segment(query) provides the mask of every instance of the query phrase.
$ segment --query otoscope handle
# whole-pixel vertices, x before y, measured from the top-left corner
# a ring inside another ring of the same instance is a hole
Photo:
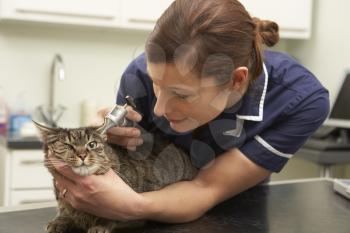
[[[116,126],[128,127],[135,126],[134,122],[127,119],[126,120],[127,111],[126,107],[129,106],[133,108],[137,107],[136,106],[131,96],[126,96],[125,98],[127,102],[127,104],[123,106],[115,105],[115,106],[105,117],[105,121],[101,129],[101,132],[104,133],[109,129]]]

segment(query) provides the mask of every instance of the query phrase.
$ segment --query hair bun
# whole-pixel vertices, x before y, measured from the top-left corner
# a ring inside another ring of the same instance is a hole
[[[261,20],[258,18],[253,18],[254,21],[257,26],[257,29],[259,34],[261,38],[263,43],[269,47],[271,47],[278,43],[279,39],[280,39],[279,34],[279,28],[278,24],[272,21],[268,20]]]

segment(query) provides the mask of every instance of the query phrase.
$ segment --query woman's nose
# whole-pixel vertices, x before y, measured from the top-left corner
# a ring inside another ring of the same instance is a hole
[[[166,95],[161,93],[162,92],[158,92],[157,99],[156,97],[156,102],[154,107],[154,111],[155,115],[159,117],[163,116],[167,113],[169,112],[169,108],[170,106],[169,102],[170,98]]]

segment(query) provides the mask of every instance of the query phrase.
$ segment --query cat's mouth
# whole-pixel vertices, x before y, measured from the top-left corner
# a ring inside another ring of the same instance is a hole
[[[81,176],[86,176],[94,174],[99,168],[97,165],[93,165],[89,166],[85,165],[83,165],[76,167],[72,167],[73,172]]]

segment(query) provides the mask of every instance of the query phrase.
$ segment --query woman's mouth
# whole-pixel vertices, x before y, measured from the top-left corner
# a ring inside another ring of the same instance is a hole
[[[169,122],[174,124],[175,123],[179,123],[185,120],[186,119],[178,119],[180,120],[176,119],[168,119]]]

